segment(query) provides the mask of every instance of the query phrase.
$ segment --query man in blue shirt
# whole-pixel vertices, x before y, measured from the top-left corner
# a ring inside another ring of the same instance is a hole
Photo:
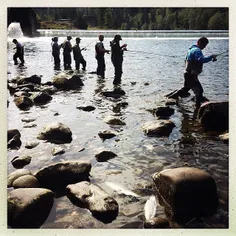
[[[186,56],[186,66],[184,74],[184,87],[183,87],[179,90],[178,91],[173,93],[168,96],[170,98],[175,98],[183,96],[191,89],[192,89],[195,95],[196,99],[196,108],[199,108],[202,102],[204,102],[203,91],[202,85],[198,79],[198,75],[202,72],[203,64],[203,63],[207,63],[211,61],[216,61],[216,59],[217,55],[212,55],[205,57],[202,52],[202,50],[206,47],[209,42],[207,38],[206,37],[202,37],[200,38],[199,38],[196,45],[192,45],[189,49]]]

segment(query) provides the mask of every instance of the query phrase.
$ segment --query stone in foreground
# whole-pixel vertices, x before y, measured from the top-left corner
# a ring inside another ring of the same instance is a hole
[[[148,122],[143,126],[143,130],[146,135],[151,136],[169,136],[175,126],[175,125],[172,121],[168,120],[156,120],[158,121]]]
[[[12,228],[38,228],[44,223],[48,216],[50,212],[53,205],[54,199],[54,195],[52,191],[46,189],[38,188],[20,188],[22,189],[17,189],[10,192],[7,199],[8,205],[8,225]]]
[[[160,205],[164,206],[165,210],[168,220],[183,224],[185,224],[194,218],[198,218],[212,216],[216,212],[218,205],[218,198],[216,185],[214,179],[206,172],[202,170],[196,168],[186,167],[180,167],[182,168],[168,169],[164,170],[158,173],[156,173],[152,176],[155,184]]]
[[[86,208],[90,210],[93,216],[97,219],[105,223],[109,223],[113,221],[117,217],[119,209],[118,202],[117,204],[116,200],[110,197],[101,189],[97,186],[89,183],[89,182],[84,181],[73,185],[68,185],[66,189],[67,189],[67,195],[71,202],[80,207]]]

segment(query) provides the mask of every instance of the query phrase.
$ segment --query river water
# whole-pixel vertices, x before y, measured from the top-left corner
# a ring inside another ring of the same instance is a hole
[[[228,145],[218,140],[218,133],[205,133],[198,124],[194,115],[194,104],[190,97],[181,99],[179,106],[174,106],[176,113],[170,117],[176,126],[169,137],[146,137],[141,127],[148,121],[153,121],[157,118],[149,111],[165,104],[165,95],[173,90],[182,86],[185,54],[189,46],[196,43],[197,38],[193,33],[192,37],[184,38],[150,38],[146,37],[138,38],[123,37],[122,43],[126,43],[129,51],[125,52],[121,88],[125,91],[126,95],[119,99],[108,99],[101,95],[101,91],[113,90],[113,67],[110,60],[110,55],[106,55],[106,74],[105,79],[100,79],[96,75],[88,73],[96,70],[96,62],[94,48],[97,37],[83,37],[81,41],[81,48],[87,46],[87,50],[82,52],[87,63],[87,71],[81,74],[84,85],[82,89],[78,91],[57,92],[49,104],[42,106],[34,106],[28,111],[21,111],[14,105],[13,98],[9,94],[8,121],[8,129],[16,128],[20,130],[22,145],[20,150],[8,150],[8,174],[15,170],[10,162],[14,156],[27,154],[32,157],[31,163],[25,167],[33,172],[49,164],[65,160],[91,160],[93,166],[91,172],[91,182],[98,185],[117,200],[119,204],[119,216],[111,223],[105,224],[93,218],[88,211],[75,206],[64,196],[57,196],[51,213],[42,228],[140,228],[144,219],[144,213],[143,208],[146,200],[156,191],[152,189],[152,174],[168,168],[187,166],[196,167],[207,171],[216,181],[219,197],[219,205],[217,214],[203,221],[211,228],[228,228]],[[18,40],[25,45],[25,67],[20,68],[14,65],[12,58],[14,50],[10,37],[8,43],[8,79],[20,76],[42,75],[42,82],[51,81],[54,75],[63,72],[63,68],[59,71],[54,70],[51,52],[51,37],[46,36],[42,37],[28,38],[23,37]],[[222,54],[215,63],[211,62],[204,65],[204,71],[199,77],[204,89],[205,95],[210,101],[223,101],[228,100],[229,93],[228,68],[228,54]],[[52,156],[51,151],[57,145],[41,141],[39,145],[32,149],[25,149],[26,142],[36,140],[37,134],[42,130],[43,126],[54,121],[67,125],[72,130],[73,140],[70,144],[59,145],[65,149],[65,153],[57,156]],[[229,44],[228,38],[209,38],[209,46],[203,51],[205,55],[227,51]],[[111,189],[105,182],[112,182],[120,185],[140,195],[138,200],[131,197],[119,194]],[[117,157],[106,162],[97,162],[94,156],[104,149],[116,153]],[[117,132],[117,136],[104,142],[99,138],[98,133],[108,129]],[[125,122],[125,126],[110,126],[105,121],[111,117],[118,118]],[[24,128],[23,118],[35,118],[36,127]],[[75,108],[83,105],[91,105],[95,107],[95,111],[87,112]],[[110,49],[109,44],[111,37],[105,37],[104,44],[105,48]],[[162,207],[158,205],[157,216],[164,216]],[[128,106],[121,108],[116,107],[119,102],[127,102]],[[60,36],[59,43],[64,42],[65,36]],[[71,44],[75,43],[74,36]]]

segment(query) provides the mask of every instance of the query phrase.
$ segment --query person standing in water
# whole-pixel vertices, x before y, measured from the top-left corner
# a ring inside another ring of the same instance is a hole
[[[81,50],[79,45],[81,40],[78,36],[78,38],[76,38],[76,43],[73,47],[72,49],[73,51],[73,55],[75,62],[76,70],[79,70],[80,68],[80,64],[82,64],[82,70],[85,71],[86,69],[86,62],[84,58],[81,53],[81,51],[83,50],[82,48]]]
[[[122,70],[123,56],[123,52],[127,50],[127,44],[122,44],[124,45],[120,46],[120,40],[122,40],[121,36],[119,35],[115,35],[113,41],[110,42],[111,50],[111,60],[113,64],[115,70],[115,74],[113,82],[114,85],[117,85],[121,83],[121,77],[123,72]]]
[[[61,45],[58,45],[58,37],[53,37],[55,38],[52,38],[53,43],[52,44],[52,55],[54,59],[54,64],[55,68],[60,68],[60,51]]]
[[[21,62],[20,65],[23,66],[25,61],[24,60],[24,46],[21,44],[15,39],[14,38],[12,42],[17,46],[12,49],[16,49],[16,51],[14,55],[13,54],[14,65],[17,65],[18,64],[18,60],[17,59],[19,58]]]
[[[175,98],[175,99],[182,96],[187,93],[190,89],[192,89],[195,95],[196,105],[197,110],[203,102],[208,100],[203,96],[203,89],[201,84],[199,80],[198,81],[198,76],[202,71],[204,62],[205,63],[207,63],[211,61],[216,61],[216,59],[217,55],[204,56],[202,52],[202,50],[206,47],[209,42],[207,38],[206,37],[202,37],[197,40],[197,41],[196,45],[192,45],[189,49],[186,56],[186,65],[184,75],[184,86],[180,89],[179,90],[168,95],[166,96],[169,98]]]
[[[97,72],[96,70],[97,75],[102,77],[103,79],[105,76],[105,68],[106,70],[104,55],[105,53],[109,53],[109,50],[106,50],[104,47],[103,43],[104,37],[103,35],[99,35],[99,42],[96,43],[95,48],[95,57],[97,61]]]
[[[72,46],[70,41],[72,38],[71,36],[67,36],[67,40],[63,43],[62,42],[61,46],[63,49],[63,55],[64,67],[65,71],[67,69],[71,69],[71,56]]]

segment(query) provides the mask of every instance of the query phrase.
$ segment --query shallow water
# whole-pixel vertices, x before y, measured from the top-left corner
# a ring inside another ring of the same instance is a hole
[[[8,151],[8,173],[15,171],[10,161],[16,156],[26,154],[32,156],[31,163],[25,167],[33,172],[49,164],[64,160],[92,160],[91,180],[110,194],[118,201],[120,208],[119,216],[111,224],[103,224],[92,217],[87,210],[73,206],[65,196],[57,198],[50,216],[42,228],[116,228],[125,227],[136,228],[141,226],[144,218],[143,208],[146,200],[156,191],[144,187],[152,184],[151,174],[169,168],[187,166],[196,167],[205,170],[213,176],[217,185],[220,203],[217,213],[212,217],[205,220],[210,228],[228,227],[228,145],[217,139],[218,134],[204,133],[195,120],[193,103],[190,97],[182,99],[179,106],[174,106],[175,114],[171,116],[171,120],[175,123],[176,127],[168,138],[146,137],[142,130],[142,126],[148,121],[153,121],[157,118],[149,111],[165,104],[164,95],[183,85],[184,60],[187,48],[196,42],[197,37],[183,39],[177,38],[160,39],[156,38],[123,38],[122,43],[128,44],[129,51],[125,52],[121,87],[127,94],[119,99],[109,99],[102,96],[100,91],[113,90],[113,67],[110,60],[110,55],[106,55],[106,79],[100,79],[95,75],[87,73],[96,70],[96,60],[94,56],[94,45],[97,38],[81,38],[81,48],[87,45],[87,50],[83,52],[84,57],[87,62],[87,72],[81,73],[84,84],[82,89],[78,91],[57,92],[49,104],[42,106],[34,106],[28,111],[21,111],[14,105],[13,98],[9,94],[8,121],[8,129],[16,128],[20,130],[22,145],[20,149]],[[42,75],[42,82],[51,81],[54,75],[64,71],[62,67],[60,72],[53,69],[53,60],[50,49],[51,37],[39,37],[35,38],[23,38],[19,41],[25,45],[25,69],[13,65],[13,46],[9,38],[8,47],[8,79],[20,76]],[[212,101],[223,101],[228,100],[229,89],[228,72],[228,54],[223,54],[217,62],[205,64],[203,73],[199,77],[205,92],[205,96]],[[52,157],[51,150],[57,145],[40,141],[39,145],[32,149],[25,149],[25,143],[36,139],[37,135],[45,125],[54,121],[61,122],[68,126],[73,134],[73,141],[69,144],[60,145],[67,151],[63,154]],[[205,55],[224,52],[228,50],[228,39],[220,38],[210,38],[210,43],[204,51]],[[141,199],[137,200],[117,194],[106,185],[106,181],[117,183],[141,195]],[[102,150],[110,150],[117,154],[117,157],[106,162],[98,163],[94,156]],[[108,129],[118,132],[117,136],[104,142],[99,138],[98,133]],[[123,126],[110,126],[104,122],[109,117],[117,117],[127,124]],[[38,126],[31,128],[24,128],[25,123],[22,118],[37,118],[32,122]],[[76,108],[76,106],[93,105],[96,109],[91,112],[85,112]],[[128,106],[120,109],[116,107],[119,102],[127,102]],[[109,49],[109,42],[112,38],[105,38],[104,43],[105,48]],[[164,216],[162,209],[159,205],[157,216]],[[63,41],[61,36],[59,43]],[[58,111],[59,115],[55,116]]]

